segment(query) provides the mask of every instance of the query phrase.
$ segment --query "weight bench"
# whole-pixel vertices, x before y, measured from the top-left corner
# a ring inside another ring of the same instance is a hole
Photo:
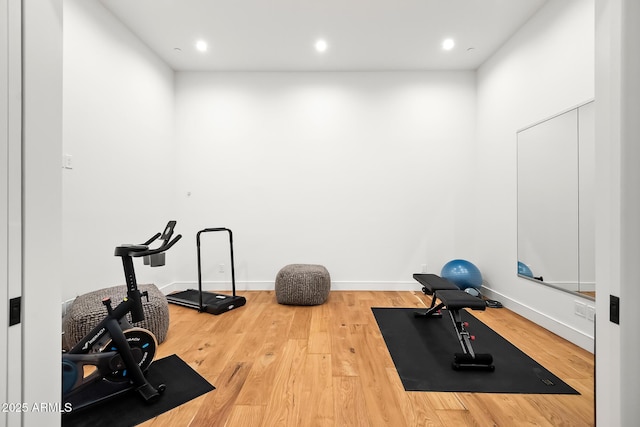
[[[464,369],[484,369],[492,371],[495,369],[492,355],[487,353],[483,354],[474,352],[471,341],[475,339],[466,329],[468,323],[461,320],[460,310],[466,308],[474,310],[486,310],[486,303],[481,299],[473,296],[460,289],[453,283],[434,274],[414,274],[413,277],[423,286],[422,290],[425,294],[432,295],[431,307],[424,311],[416,311],[414,315],[421,318],[442,317],[441,309],[446,308],[452,321],[463,352],[454,354],[453,369],[457,370]]]

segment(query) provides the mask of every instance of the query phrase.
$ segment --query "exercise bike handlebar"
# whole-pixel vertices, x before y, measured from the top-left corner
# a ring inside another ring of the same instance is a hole
[[[141,252],[135,252],[131,253],[131,256],[136,257],[152,255],[160,253],[168,250],[183,237],[179,234],[174,238],[170,241],[165,243],[159,247],[155,249],[151,249],[145,250]]]
[[[176,221],[169,221],[163,233],[158,233],[142,244],[134,245],[121,245],[115,248],[115,256],[127,257],[125,256],[136,257],[147,256],[161,253],[166,251],[181,239],[182,235],[178,235],[171,240]],[[158,248],[150,249],[149,245],[158,239],[159,237],[163,242]]]
[[[159,233],[156,233],[154,236],[145,242],[140,245],[143,246],[147,246],[149,245],[157,239],[163,234]]]

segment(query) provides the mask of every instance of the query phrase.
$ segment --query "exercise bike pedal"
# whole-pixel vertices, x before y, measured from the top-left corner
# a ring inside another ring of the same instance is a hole
[[[166,390],[166,385],[162,384],[155,388],[150,383],[146,383],[141,386],[136,389],[136,390],[147,403],[153,403],[157,401],[162,393]]]

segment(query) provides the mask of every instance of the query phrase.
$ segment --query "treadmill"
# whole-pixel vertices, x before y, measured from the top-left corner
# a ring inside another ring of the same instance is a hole
[[[221,227],[219,228],[206,228],[197,232],[196,238],[197,252],[198,286],[198,290],[189,289],[167,295],[168,302],[190,308],[196,309],[200,312],[204,312],[216,315],[222,314],[245,305],[247,301],[245,297],[236,295],[235,276],[233,246],[233,235],[231,230],[227,228]],[[232,295],[228,295],[217,293],[202,291],[201,257],[201,234],[209,232],[219,232],[226,231],[229,235],[230,255],[232,282]]]

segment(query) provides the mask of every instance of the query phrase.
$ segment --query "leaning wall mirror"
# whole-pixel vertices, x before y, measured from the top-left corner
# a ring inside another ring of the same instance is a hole
[[[517,233],[518,276],[569,292],[577,293],[587,298],[595,298],[595,203],[594,199],[595,181],[595,149],[594,102],[592,101],[525,128],[517,132]]]

